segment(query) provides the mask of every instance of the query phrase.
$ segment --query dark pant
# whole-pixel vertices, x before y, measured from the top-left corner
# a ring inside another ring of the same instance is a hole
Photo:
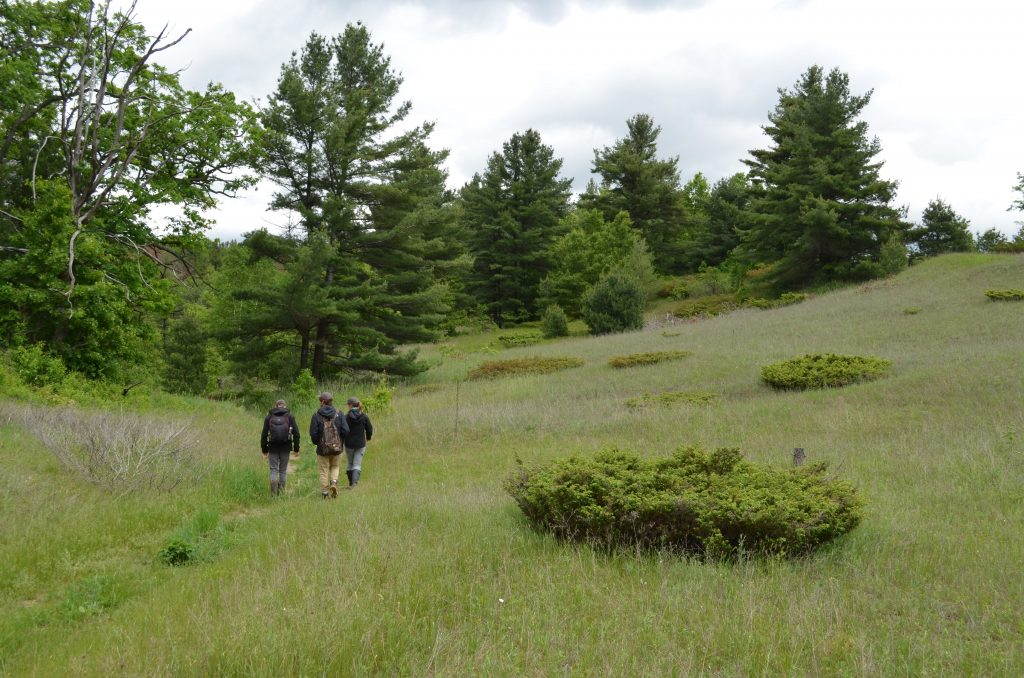
[[[277,451],[271,450],[268,455],[268,459],[270,472],[270,482],[275,482],[284,484],[287,478],[287,468],[290,456],[290,451]]]

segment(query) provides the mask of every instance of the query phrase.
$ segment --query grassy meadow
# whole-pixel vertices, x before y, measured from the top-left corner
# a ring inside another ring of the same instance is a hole
[[[434,367],[396,392],[393,413],[377,416],[360,487],[326,503],[319,498],[313,450],[306,444],[285,498],[269,501],[258,443],[263,414],[222,403],[186,399],[136,400],[141,417],[194,418],[207,471],[201,483],[159,496],[111,497],[66,473],[36,440],[0,415],[0,675],[97,675],[274,676],[407,675],[894,676],[907,675],[1018,676],[1024,674],[1024,304],[989,302],[984,291],[1022,286],[1024,256],[952,254],[925,262],[896,277],[813,297],[804,303],[774,310],[742,310],[720,318],[607,337],[572,337],[516,349],[492,350],[493,336],[468,336],[422,350]],[[804,559],[708,563],[661,553],[601,553],[532,532],[501,484],[520,459],[527,464],[616,447],[654,456],[691,444],[739,447],[751,461],[788,465],[795,447],[855,483],[867,502],[865,519],[852,533]],[[761,365],[815,351],[875,355],[893,361],[888,377],[839,390],[777,392],[759,382]],[[583,358],[584,366],[546,375],[465,382],[467,372],[485,360],[531,356]],[[197,562],[176,568],[161,564],[157,554],[175,534],[197,543]],[[708,403],[653,403],[634,409],[626,400],[666,391],[712,391],[719,396]],[[612,370],[607,360],[619,354],[686,350],[691,355],[658,364]],[[293,409],[304,430],[313,407],[307,403]]]

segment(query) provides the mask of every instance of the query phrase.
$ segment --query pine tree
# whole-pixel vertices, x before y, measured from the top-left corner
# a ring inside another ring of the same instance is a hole
[[[972,251],[976,249],[973,236],[969,229],[970,223],[939,197],[929,202],[922,215],[922,222],[920,226],[909,230],[909,241],[913,248],[913,258],[922,258],[950,252]]]
[[[746,175],[739,173],[730,177],[717,181],[711,189],[702,207],[704,217],[703,222],[686,241],[682,260],[686,271],[697,271],[702,265],[717,266],[725,261],[733,250],[740,244],[740,231],[745,213],[749,203],[750,193]]]
[[[261,114],[263,128],[263,172],[279,186],[271,206],[298,216],[305,246],[319,250],[320,299],[345,306],[345,313],[322,313],[307,337],[312,344],[311,372],[318,378],[338,369],[387,369],[396,373],[410,370],[410,356],[397,354],[399,344],[434,339],[449,307],[451,294],[445,282],[456,277],[460,266],[466,267],[465,251],[458,243],[442,165],[448,152],[431,150],[427,144],[433,124],[407,125],[411,104],[397,99],[403,78],[394,71],[382,45],[374,44],[366,26],[349,24],[343,33],[329,40],[313,32],[302,50],[283,65],[278,85]],[[307,329],[297,322],[292,329],[303,340],[298,367],[306,367]]]
[[[627,120],[628,135],[610,146],[596,151],[592,171],[600,177],[599,185],[592,184],[580,199],[580,208],[595,208],[601,210],[607,220],[612,220],[621,211],[627,212],[635,228],[642,233],[659,272],[665,274],[681,272],[682,238],[693,224],[695,216],[686,206],[686,195],[681,188],[677,157],[662,159],[657,158],[657,140],[661,130],[647,114],[639,114]]]
[[[881,149],[877,139],[867,137],[868,123],[857,119],[870,100],[871,92],[858,96],[850,93],[848,76],[836,69],[826,75],[820,66],[811,66],[791,90],[779,89],[780,98],[764,130],[773,143],[770,148],[750,151],[752,158],[746,161],[754,188],[743,240],[746,255],[753,261],[774,262],[773,280],[778,288],[791,288],[819,280],[867,278],[880,274],[878,262],[882,245],[892,233],[906,230],[899,211],[891,206],[897,185],[878,176],[882,163],[875,159]]]
[[[532,129],[514,135],[504,144],[501,152],[492,154],[483,173],[475,176],[461,191],[463,225],[474,257],[474,266],[470,289],[498,325],[539,317],[540,309],[537,303],[539,283],[550,268],[549,247],[562,231],[561,220],[568,212],[571,180],[558,177],[563,161],[555,157],[553,149],[543,144],[539,133]]]

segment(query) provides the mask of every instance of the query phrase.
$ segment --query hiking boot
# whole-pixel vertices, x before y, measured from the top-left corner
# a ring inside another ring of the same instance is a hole
[[[330,495],[328,491],[322,491],[322,498],[326,500],[327,499],[331,496]]]
[[[349,483],[349,487],[350,489],[353,484],[353,471],[351,470],[347,470],[346,473]]]
[[[331,498],[337,498],[338,494],[338,492],[337,485],[333,484],[330,487],[330,494]]]

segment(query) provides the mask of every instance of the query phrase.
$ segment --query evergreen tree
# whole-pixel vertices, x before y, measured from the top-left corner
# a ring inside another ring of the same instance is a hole
[[[976,249],[973,236],[969,229],[969,222],[953,210],[952,206],[937,198],[929,202],[922,215],[922,222],[920,226],[909,230],[909,240],[913,248],[913,258],[927,257],[950,252],[972,251]]]
[[[686,194],[681,190],[677,157],[662,159],[657,158],[657,140],[661,130],[647,114],[639,114],[627,120],[627,136],[618,140],[611,146],[596,151],[592,171],[600,177],[600,183],[590,185],[580,199],[580,208],[598,208],[609,221],[621,211],[627,212],[635,228],[642,233],[659,272],[665,274],[681,272],[682,238],[693,224],[695,216],[686,206]]]
[[[643,327],[644,294],[639,284],[635,279],[618,272],[612,272],[603,278],[588,292],[583,301],[583,318],[592,334],[607,334],[639,329]]]
[[[463,224],[474,260],[471,290],[497,325],[538,317],[540,309],[537,303],[539,283],[550,268],[549,247],[562,231],[561,220],[568,213],[572,179],[559,178],[563,160],[555,158],[552,148],[543,144],[539,133],[531,129],[514,135],[504,144],[501,152],[492,154],[483,173],[475,175],[461,190]]]
[[[976,249],[981,252],[989,252],[996,251],[999,246],[1009,243],[1006,237],[1000,230],[994,228],[990,228],[978,235],[975,242]]]
[[[750,191],[746,175],[738,173],[730,177],[717,181],[711,189],[703,203],[702,209],[704,216],[703,222],[686,241],[682,261],[686,271],[698,271],[702,265],[717,266],[724,262],[740,243],[740,231],[745,213],[749,206]]]
[[[750,151],[752,158],[744,161],[754,188],[742,245],[752,261],[776,262],[772,279],[778,288],[791,288],[821,280],[866,278],[879,274],[878,261],[882,245],[892,233],[906,230],[899,211],[892,206],[897,183],[879,178],[882,163],[874,158],[880,153],[879,140],[867,137],[867,123],[857,119],[870,100],[871,92],[858,96],[850,93],[848,76],[836,69],[826,75],[820,66],[811,66],[791,90],[779,89],[780,98],[764,130],[773,143],[770,148]]]
[[[164,357],[163,384],[167,389],[176,392],[199,394],[203,392],[207,383],[206,360],[206,336],[197,321],[190,316],[186,316],[170,325],[165,337],[163,359]]]
[[[1014,200],[1008,210],[1013,210],[1024,211],[1024,173],[1018,173],[1017,176],[1018,180],[1018,184],[1012,189],[1019,193],[1020,197]]]
[[[312,343],[311,371],[317,379],[336,369],[383,369],[409,371],[410,357],[396,353],[399,344],[434,339],[448,309],[451,293],[445,283],[458,277],[458,271],[468,265],[464,249],[458,243],[442,164],[448,152],[431,150],[427,144],[433,124],[407,125],[411,103],[396,100],[403,79],[393,69],[381,45],[373,44],[366,26],[349,24],[341,35],[329,40],[313,32],[301,52],[283,65],[277,88],[260,114],[264,128],[262,170],[279,186],[271,207],[297,214],[306,248],[315,249],[321,299],[328,306],[344,305],[345,312],[321,312],[309,331],[300,319],[289,329],[302,340],[296,370],[307,365],[307,341]]]

